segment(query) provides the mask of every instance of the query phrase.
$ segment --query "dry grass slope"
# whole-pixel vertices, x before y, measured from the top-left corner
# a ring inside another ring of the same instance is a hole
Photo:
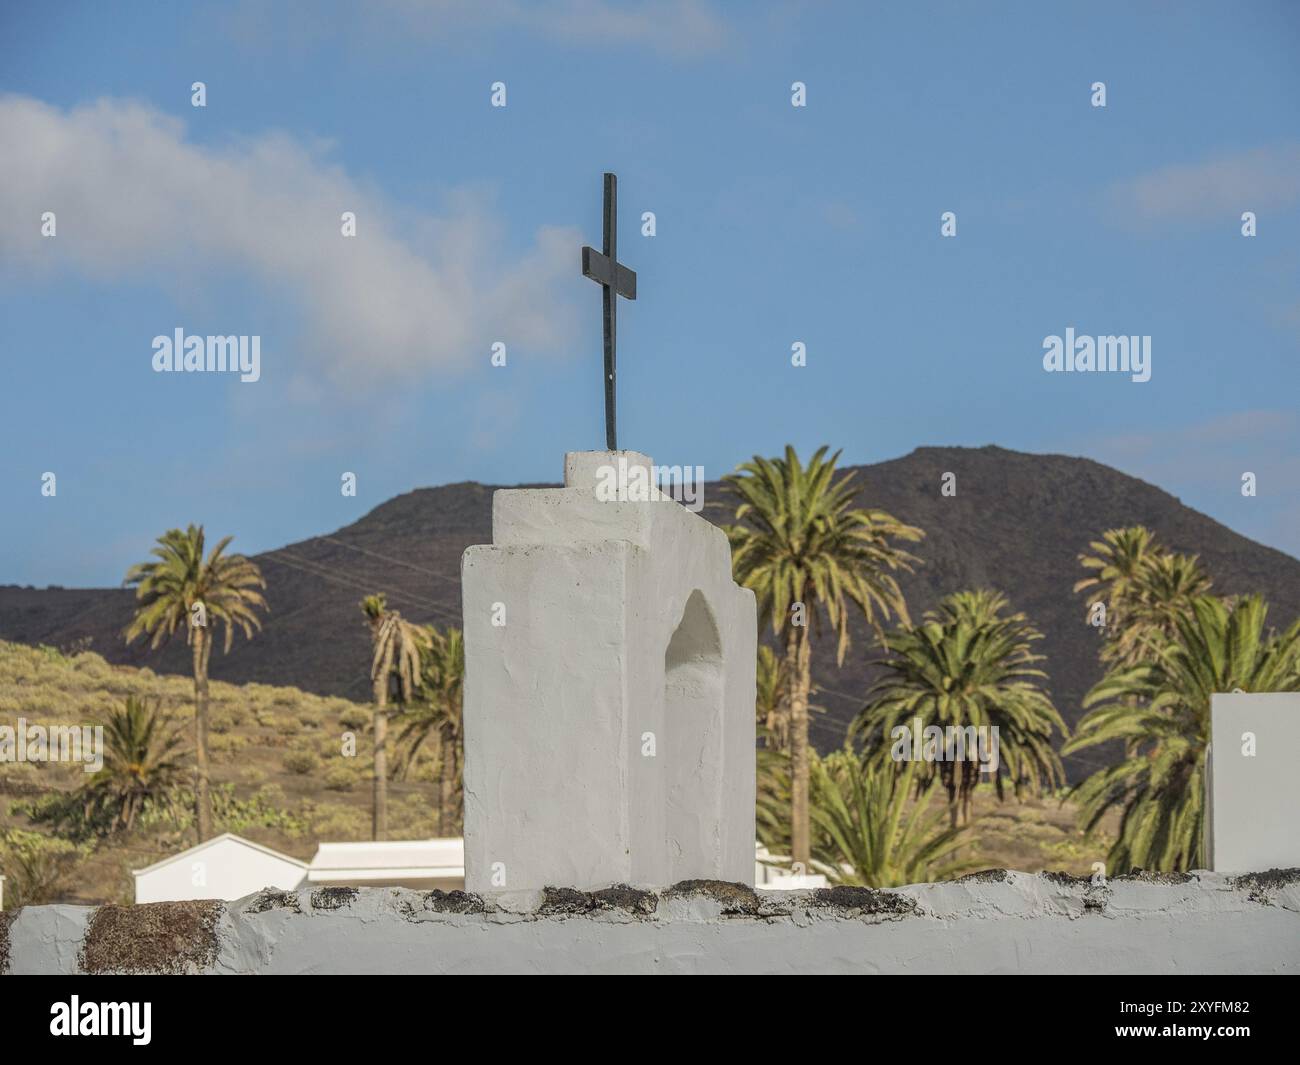
[[[228,830],[306,860],[313,854],[318,840],[366,840],[370,830],[370,708],[341,698],[314,695],[294,688],[255,684],[236,685],[212,681],[212,784],[229,789],[239,804],[215,825],[218,831]],[[166,717],[190,739],[193,719],[192,682],[183,677],[159,675],[150,670],[110,665],[101,656],[89,652],[72,655],[0,641],[0,723],[14,725],[20,716],[32,724],[95,724],[130,695],[157,699]],[[130,836],[102,844],[76,866],[63,896],[66,901],[132,901],[133,885],[130,872],[195,843],[192,827],[155,817]],[[85,780],[84,768],[67,764],[0,763],[0,832],[13,828],[46,831],[14,808],[52,792],[73,790]],[[390,835],[394,838],[421,838],[436,835],[436,775],[432,763],[418,762],[408,779],[390,785]],[[355,757],[343,757],[343,739],[348,732],[356,736]]]
[[[292,687],[212,682],[213,783],[228,789],[239,804],[218,813],[217,831],[228,830],[300,858],[309,860],[318,842],[368,839],[370,824],[370,708],[341,698],[313,695]],[[129,695],[158,699],[167,718],[188,733],[192,720],[192,683],[185,678],[109,664],[96,653],[69,654],[0,641],[0,723],[14,724],[19,716],[34,724],[94,724]],[[975,854],[982,867],[1007,867],[1032,872],[1055,868],[1083,875],[1105,855],[1110,840],[1084,841],[1073,826],[1073,806],[1057,797],[998,805],[987,788],[977,795],[972,835]],[[156,816],[128,836],[101,843],[71,867],[57,898],[69,902],[132,902],[132,871],[194,844],[193,827]],[[0,764],[0,833],[12,828],[47,832],[15,808],[53,792],[74,790],[86,777],[81,767],[61,764]],[[390,791],[391,838],[426,838],[436,835],[436,765],[419,762],[407,782],[393,782]],[[356,736],[356,757],[342,757],[343,737],[349,732]]]

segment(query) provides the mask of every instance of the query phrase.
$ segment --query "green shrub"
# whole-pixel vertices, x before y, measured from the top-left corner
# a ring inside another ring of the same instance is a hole
[[[339,715],[340,724],[347,729],[355,731],[365,728],[370,723],[372,714],[363,707],[351,705]]]
[[[318,769],[320,764],[319,759],[313,751],[300,749],[294,749],[285,753],[282,760],[283,768],[289,772],[300,775],[305,775],[313,772]]]
[[[278,783],[270,782],[259,786],[251,797],[251,801],[258,803],[264,807],[275,809],[287,809],[287,801],[282,787]]]
[[[88,849],[58,838],[50,838],[38,833],[11,828],[0,835],[0,867],[4,868],[6,877],[5,904],[9,908],[55,902],[69,890],[74,866],[89,853]]]
[[[209,737],[209,748],[212,754],[230,755],[245,749],[250,745],[251,740],[247,736],[235,734],[217,734]]]
[[[230,732],[235,724],[232,716],[222,708],[214,710],[209,716],[209,729],[212,734],[221,735]]]
[[[344,765],[337,765],[327,771],[324,777],[324,786],[329,790],[343,792],[351,791],[357,782],[356,774],[348,767]]]
[[[310,835],[317,839],[326,839],[342,841],[370,839],[370,814],[364,810],[332,803],[323,803],[313,809],[309,825]]]

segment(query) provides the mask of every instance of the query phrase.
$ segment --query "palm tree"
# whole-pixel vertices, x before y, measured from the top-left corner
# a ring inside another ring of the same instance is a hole
[[[373,720],[374,737],[372,835],[375,840],[384,840],[387,830],[387,711],[390,683],[395,680],[400,700],[405,704],[411,701],[420,667],[420,651],[429,645],[428,631],[403,619],[399,612],[387,608],[385,595],[379,594],[363,598],[360,606],[371,628],[372,644],[371,678],[375,705]]]
[[[1217,692],[1300,691],[1300,620],[1279,635],[1264,635],[1268,606],[1260,596],[1244,597],[1235,603],[1208,595],[1193,599],[1189,614],[1175,619],[1175,638],[1160,649],[1149,643],[1150,661],[1133,666],[1117,666],[1085,697],[1086,714],[1062,752],[1068,753],[1113,740],[1124,740],[1133,756],[1095,773],[1075,788],[1083,828],[1090,833],[1109,809],[1122,807],[1119,835],[1107,858],[1114,873],[1137,867],[1165,871],[1194,869],[1203,865],[1204,778],[1211,696]]]
[[[1115,615],[1133,598],[1142,568],[1150,554],[1157,550],[1153,534],[1145,526],[1139,526],[1111,529],[1104,532],[1100,541],[1092,541],[1089,545],[1094,555],[1079,554],[1078,560],[1085,569],[1094,571],[1094,575],[1077,581],[1073,591],[1092,591],[1101,596],[1101,600],[1107,604],[1108,623],[1120,620]]]
[[[1075,582],[1074,591],[1087,591],[1105,605],[1107,641],[1102,650],[1103,662],[1133,666],[1144,659],[1143,645],[1147,640],[1171,637],[1174,617],[1187,612],[1191,598],[1208,593],[1211,583],[1194,556],[1171,554],[1144,525],[1107,530],[1100,541],[1090,543],[1094,555],[1081,554],[1078,559],[1084,568],[1094,571],[1094,575]]]
[[[1139,631],[1129,642],[1134,645],[1149,641],[1161,647],[1175,637],[1177,618],[1189,616],[1193,599],[1208,594],[1213,582],[1200,567],[1198,557],[1159,550],[1150,556],[1140,572],[1136,598],[1131,611],[1131,625]]]
[[[868,757],[879,770],[888,765],[892,755],[889,741],[896,727],[941,727],[988,729],[997,739],[997,770],[994,780],[999,798],[1003,797],[1003,768],[1018,795],[1023,786],[1035,791],[1065,783],[1062,765],[1052,746],[1053,729],[1066,736],[1067,727],[1041,684],[1048,675],[1034,665],[1044,659],[1031,651],[1031,643],[1043,638],[1022,613],[1006,614],[1007,598],[990,589],[950,594],[915,627],[904,626],[886,635],[884,643],[891,655],[872,664],[884,666],[885,673],[868,694],[868,702],[852,723],[849,736],[868,738]],[[970,818],[970,801],[980,775],[980,764],[969,757],[958,762],[943,760],[926,764],[922,780],[929,785],[937,773],[947,791],[951,825]],[[911,761],[896,763],[897,771],[910,773]],[[919,745],[922,736],[914,735],[911,742]]]
[[[1075,584],[1075,591],[1105,587],[1109,594],[1111,615],[1100,652],[1101,662],[1109,668],[1133,667],[1159,653],[1159,649],[1174,638],[1177,618],[1190,615],[1192,598],[1209,593],[1212,581],[1200,568],[1197,556],[1174,554],[1165,549],[1145,527],[1137,526],[1106,531],[1102,542],[1093,544],[1099,556],[1079,556],[1082,564],[1099,571],[1099,577],[1083,580]],[[1126,744],[1126,757],[1134,756],[1133,742]]]
[[[759,840],[775,854],[786,855],[790,850],[791,828],[791,796],[788,705],[789,687],[785,660],[766,645],[759,645],[756,666],[756,821]],[[823,708],[809,702],[809,716],[823,712]],[[812,685],[810,695],[817,691],[817,685]]]
[[[755,457],[725,479],[740,501],[735,514],[737,524],[727,528],[737,582],[756,591],[762,620],[770,621],[778,638],[784,637],[787,675],[791,774],[791,858],[807,866],[810,856],[808,720],[812,654],[807,622],[820,629],[822,611],[837,636],[837,662],[841,664],[849,645],[850,603],[855,604],[874,628],[892,613],[906,619],[906,605],[892,571],[910,571],[915,558],[890,540],[919,541],[924,535],[921,530],[903,523],[884,511],[855,508],[852,473],[835,478],[839,451],[828,459],[823,445],[804,466],[793,447],[787,445],[783,459]]]
[[[174,528],[159,538],[152,552],[156,559],[133,566],[126,575],[125,584],[136,587],[136,612],[124,635],[128,644],[141,635],[151,635],[151,649],[157,649],[183,627],[191,649],[195,691],[196,822],[200,843],[212,834],[212,808],[209,787],[208,717],[209,703],[208,668],[213,641],[212,631],[219,622],[224,628],[224,653],[229,653],[236,628],[241,629],[248,640],[261,625],[256,609],[269,609],[259,590],[267,587],[257,566],[244,556],[224,554],[233,537],[225,537],[204,557],[205,538],[203,526],[190,525],[185,532]]]
[[[756,832],[761,843],[781,854],[788,853],[790,822],[788,756],[788,716],[785,712],[788,684],[785,676],[784,661],[765,645],[760,645],[757,652],[756,673]]]
[[[105,729],[104,766],[96,772],[81,790],[86,822],[105,824],[109,833],[133,828],[137,818],[148,805],[169,806],[174,792],[180,784],[183,770],[178,754],[181,743],[180,735],[168,727],[156,701],[149,702],[134,696],[127,696],[124,708],[111,710]]]
[[[10,909],[54,903],[70,891],[77,864],[89,855],[88,846],[76,844],[68,840],[14,828],[0,831],[0,859],[7,875],[6,896]]]
[[[760,745],[756,751],[756,833],[760,842],[774,854],[787,855],[790,849],[790,792],[789,757],[771,748]]]
[[[460,629],[450,626],[444,632],[432,627],[428,630],[429,644],[424,650],[419,681],[420,697],[403,716],[403,728],[397,741],[403,752],[398,771],[406,772],[424,743],[432,736],[436,741],[439,761],[439,832],[444,838],[454,835],[457,819],[455,815],[456,797],[463,759],[463,709],[464,653],[463,635]]]
[[[892,772],[870,769],[849,749],[813,761],[813,821],[818,831],[814,839],[815,867],[837,883],[876,887],[891,887],[952,877],[969,868],[973,862],[952,857],[963,842],[964,829],[941,827],[941,815],[928,807],[939,781],[935,780],[916,797],[910,812],[906,812],[914,764],[909,763],[898,781]]]
[[[785,659],[778,657],[772,649],[765,645],[760,645],[757,652],[756,675],[756,724],[764,733],[765,745],[768,749],[786,751],[789,745],[789,719],[787,703],[789,688]]]

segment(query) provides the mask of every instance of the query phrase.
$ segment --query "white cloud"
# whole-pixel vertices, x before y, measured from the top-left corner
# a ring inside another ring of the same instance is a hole
[[[1239,532],[1300,558],[1300,528],[1296,522],[1300,492],[1300,414],[1288,409],[1257,409],[1222,414],[1199,421],[1123,434],[1103,434],[1074,450],[1183,496]],[[1255,473],[1258,484],[1258,496],[1241,496],[1242,474]]]
[[[1300,453],[1295,448],[1300,439],[1300,415],[1284,409],[1257,409],[1214,416],[1198,422],[1125,434],[1106,434],[1089,450],[1102,460],[1120,465],[1137,463],[1158,478],[1175,478],[1200,484],[1221,482],[1235,472],[1251,468],[1250,461],[1268,463],[1271,469],[1287,472],[1294,483],[1300,484]]]
[[[1169,166],[1115,185],[1111,191],[1112,201],[1123,213],[1148,222],[1225,217],[1235,220],[1244,212],[1288,207],[1300,201],[1300,144],[1282,144],[1214,157],[1199,163]]]
[[[444,215],[399,211],[327,159],[327,148],[274,133],[217,149],[187,141],[183,122],[139,103],[107,99],[66,111],[23,96],[0,96],[0,144],[11,146],[0,163],[0,268],[22,275],[73,271],[107,282],[143,280],[167,285],[183,305],[201,300],[207,286],[226,277],[247,276],[294,305],[304,316],[299,371],[338,385],[381,384],[484,359],[495,339],[525,350],[554,351],[564,347],[574,334],[573,306],[558,296],[560,283],[575,276],[579,235],[571,230],[541,226],[527,251],[507,264],[492,251],[505,243],[502,224],[473,197],[461,195]],[[345,239],[339,232],[342,211],[357,212],[358,237]],[[40,236],[40,215],[56,211],[59,233],[53,240]],[[158,333],[185,323],[159,322]]]

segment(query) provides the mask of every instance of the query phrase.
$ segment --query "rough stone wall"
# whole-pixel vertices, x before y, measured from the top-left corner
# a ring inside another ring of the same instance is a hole
[[[1098,884],[1064,875],[989,871],[949,882],[885,890],[838,888],[809,892],[764,892],[725,882],[688,880],[661,894],[620,887],[591,892],[565,888],[483,897],[461,892],[336,888],[258,894],[235,902],[160,903],[129,907],[30,907],[0,920],[0,972],[12,973],[637,973],[1176,973],[1300,972],[1300,869],[1231,877],[1217,873],[1141,874]]]

